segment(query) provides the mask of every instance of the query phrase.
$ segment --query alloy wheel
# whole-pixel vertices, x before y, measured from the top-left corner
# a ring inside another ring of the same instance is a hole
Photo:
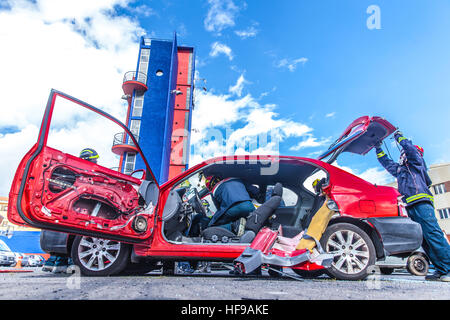
[[[333,267],[342,273],[351,275],[359,273],[367,267],[369,263],[370,255],[368,245],[364,239],[356,232],[349,230],[338,230],[329,236],[325,249],[329,253],[335,256],[332,265]]]
[[[82,237],[82,238],[78,247],[78,255],[80,262],[86,269],[94,271],[101,271],[106,269],[113,265],[116,260],[117,260],[120,253],[120,243],[116,241],[102,239],[98,238],[88,237]]]

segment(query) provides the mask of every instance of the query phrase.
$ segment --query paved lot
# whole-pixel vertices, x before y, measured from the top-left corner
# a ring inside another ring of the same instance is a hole
[[[352,282],[348,281],[337,281],[324,276],[318,279],[298,281],[285,276],[281,278],[271,278],[264,272],[262,277],[236,277],[228,275],[228,271],[214,271],[208,274],[202,274],[162,276],[160,272],[152,272],[142,276],[123,276],[96,278],[82,277],[78,275],[54,274],[43,272],[38,268],[25,268],[21,270],[34,270],[28,273],[0,273],[0,299],[5,300],[28,299],[61,300],[85,299],[90,300],[107,299],[175,299],[198,300],[223,299],[230,300],[255,299],[303,300],[356,299],[379,299],[384,300],[407,299],[438,299],[450,300],[450,283],[424,281],[422,277],[414,277],[403,271],[387,276],[378,274],[371,276],[368,280]]]

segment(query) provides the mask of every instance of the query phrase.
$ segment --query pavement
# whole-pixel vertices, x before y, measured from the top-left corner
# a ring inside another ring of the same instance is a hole
[[[226,270],[220,270],[209,273],[198,273],[168,276],[163,276],[158,270],[142,276],[84,277],[76,273],[71,275],[65,274],[55,274],[44,272],[39,268],[21,268],[33,272],[4,273],[0,272],[0,300],[136,300],[140,299],[149,300],[165,299],[192,300],[307,300],[450,300],[450,283],[424,281],[423,277],[413,276],[403,270],[399,270],[390,275],[375,274],[362,281],[338,281],[325,276],[314,279],[308,279],[296,280],[288,276],[284,276],[280,278],[272,278],[265,271],[261,277],[249,276],[244,277],[230,276]],[[287,270],[288,275],[294,276],[293,271]],[[0,268],[0,270],[7,270],[12,268]]]

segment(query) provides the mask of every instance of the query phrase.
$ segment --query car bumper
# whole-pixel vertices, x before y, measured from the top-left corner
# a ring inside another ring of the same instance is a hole
[[[368,218],[367,220],[377,231],[381,238],[385,253],[386,256],[412,252],[416,250],[421,246],[423,238],[421,226],[417,223],[406,217],[388,217],[384,218]]]

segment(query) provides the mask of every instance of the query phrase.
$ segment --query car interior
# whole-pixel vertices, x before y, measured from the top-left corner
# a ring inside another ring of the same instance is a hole
[[[327,185],[329,175],[322,169],[311,163],[298,159],[280,159],[275,173],[268,175],[262,174],[263,163],[214,163],[207,166],[194,173],[175,186],[171,191],[164,208],[162,216],[163,224],[163,234],[168,241],[179,243],[240,243],[250,243],[263,227],[277,229],[281,226],[283,237],[293,237],[307,228],[313,216],[325,201],[325,197],[320,195],[320,188]],[[188,236],[194,215],[199,213],[206,216],[211,217],[217,209],[211,195],[204,182],[206,176],[219,176],[223,178],[239,178],[245,183],[254,185],[261,190],[267,190],[265,200],[261,203],[254,200],[255,209],[246,219],[244,230],[238,234],[219,225],[209,226],[200,232],[200,236]],[[321,178],[317,193],[312,187],[312,183],[317,178]]]

